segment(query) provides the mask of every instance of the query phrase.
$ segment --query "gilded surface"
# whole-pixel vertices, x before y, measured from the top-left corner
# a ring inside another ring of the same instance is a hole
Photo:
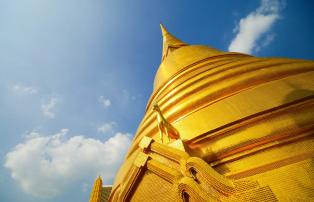
[[[94,184],[90,197],[90,202],[107,202],[111,193],[112,187],[110,186],[103,186],[102,178],[100,177],[99,177],[95,180]]]
[[[169,144],[170,140],[171,139],[178,139],[180,138],[180,134],[179,133],[164,117],[157,103],[155,103],[153,107],[153,109],[156,113],[156,117],[158,125],[159,132],[160,138],[160,140],[163,144],[164,140],[164,137],[165,135]]]
[[[90,202],[101,202],[102,200],[101,201],[102,189],[102,181],[101,177],[98,177],[95,182],[92,190],[90,198]]]
[[[153,93],[147,105],[145,114],[135,136],[126,158],[115,179],[109,201],[310,201],[314,200],[314,176],[313,167],[314,143],[313,139],[314,127],[314,61],[280,58],[260,58],[238,53],[227,53],[205,46],[188,45],[170,34],[162,26],[163,38],[162,62],[156,74]],[[160,130],[164,135],[153,109],[156,102],[165,121],[178,132],[177,138],[162,142],[160,138]]]

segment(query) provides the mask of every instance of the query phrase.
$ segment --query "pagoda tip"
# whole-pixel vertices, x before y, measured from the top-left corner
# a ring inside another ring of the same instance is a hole
[[[160,23],[160,27],[162,32],[162,35],[165,36],[168,32],[162,23]]]
[[[167,31],[165,27],[160,22],[160,26],[161,28],[163,41],[162,56],[162,62],[164,59],[168,54],[170,52],[183,46],[186,46],[187,44],[178,39]]]

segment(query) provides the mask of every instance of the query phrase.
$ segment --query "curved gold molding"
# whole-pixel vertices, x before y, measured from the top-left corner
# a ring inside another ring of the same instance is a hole
[[[193,84],[193,88],[188,91],[181,92],[172,97],[168,97],[168,102],[163,100],[167,98],[160,99],[160,106],[164,112],[168,120],[172,123],[180,118],[181,119],[196,111],[216,102],[236,94],[250,88],[255,88],[259,85],[280,79],[286,78],[292,75],[302,74],[314,70],[312,62],[304,61],[295,61],[295,65],[294,65],[286,61],[284,63],[272,64],[265,63],[259,67],[264,71],[258,73],[251,70],[243,75],[243,78],[236,77],[232,74],[229,75],[230,80],[228,85],[216,85],[215,89],[209,89],[208,86],[214,84],[210,83],[205,83],[211,81],[206,79],[199,84],[200,86]],[[152,113],[148,112],[138,130],[134,142],[138,142],[141,137],[148,134],[155,134],[158,128],[152,127],[153,119]],[[201,91],[204,87],[208,89],[201,94],[198,94],[197,99],[191,96],[189,92]],[[282,66],[274,72],[271,70],[278,66]],[[273,68],[266,68],[265,64]],[[128,154],[132,153],[133,149],[132,148]],[[224,81],[219,78],[219,82]],[[180,108],[174,107],[180,105]],[[181,100],[184,98],[185,101]],[[188,82],[193,82],[192,80]]]
[[[211,194],[208,192],[204,192],[194,180],[188,177],[183,177],[175,184],[178,196],[182,199],[181,200],[185,202],[192,201],[204,202],[211,201],[218,201],[216,196],[218,195],[213,191]]]
[[[200,181],[204,181],[204,183],[214,188],[218,191],[225,194],[231,194],[235,191],[235,187],[232,181],[221,175],[211,167],[204,161],[201,159],[197,157],[191,157],[186,160],[186,162],[182,161],[181,161],[183,164],[181,168],[185,168],[185,170],[183,170],[185,176],[188,176],[194,179],[196,179]]]

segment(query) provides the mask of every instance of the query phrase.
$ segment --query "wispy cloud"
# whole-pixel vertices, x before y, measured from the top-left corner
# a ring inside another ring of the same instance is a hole
[[[285,5],[284,1],[274,0],[262,0],[260,6],[254,11],[244,18],[241,19],[239,24],[232,30],[237,33],[235,37],[231,42],[229,46],[229,51],[234,52],[239,52],[251,54],[254,50],[257,52],[263,47],[268,46],[275,36],[273,33],[267,34],[271,29],[272,25],[280,18],[279,12]],[[260,41],[262,45],[258,45],[257,42],[265,36],[264,41]]]
[[[109,123],[104,123],[97,128],[97,132],[102,133],[112,133],[114,132],[114,128],[116,125],[116,123],[114,122],[107,122]]]
[[[38,89],[34,87],[20,84],[16,84],[12,86],[12,90],[17,93],[24,94],[36,94],[38,91]]]
[[[101,96],[98,98],[98,102],[105,108],[109,108],[107,107],[111,106],[111,101],[103,96]]]
[[[43,115],[47,118],[51,119],[55,118],[55,112],[54,114],[53,110],[58,102],[59,100],[58,98],[54,97],[50,97],[49,100],[41,105],[41,110]]]
[[[124,100],[128,103],[130,100],[135,101],[136,100],[138,96],[132,95],[126,90],[122,90],[122,95],[121,96],[123,99]]]
[[[117,133],[106,141],[103,142],[99,140],[82,136],[75,136],[67,138],[68,129],[62,129],[58,133],[51,135],[44,135],[35,131],[28,135],[24,142],[15,146],[16,147],[7,153],[4,166],[10,170],[12,178],[17,181],[24,191],[35,196],[47,198],[52,197],[59,194],[72,184],[87,179],[94,178],[96,174],[101,174],[105,181],[112,180],[116,171],[123,159],[126,151],[130,144],[130,134]]]

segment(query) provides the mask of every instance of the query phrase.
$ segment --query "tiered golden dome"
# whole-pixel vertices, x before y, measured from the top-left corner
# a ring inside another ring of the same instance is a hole
[[[138,128],[124,162],[116,176],[109,200],[114,201],[276,201],[309,201],[314,199],[313,163],[314,149],[313,133],[314,129],[314,61],[282,58],[260,58],[240,53],[224,52],[207,46],[186,44],[169,33],[161,26],[163,37],[163,50],[161,64],[156,74],[153,92],[148,102],[145,115]],[[176,138],[166,142],[161,141],[161,137],[172,131],[176,132]],[[152,111],[158,106],[158,114]]]

